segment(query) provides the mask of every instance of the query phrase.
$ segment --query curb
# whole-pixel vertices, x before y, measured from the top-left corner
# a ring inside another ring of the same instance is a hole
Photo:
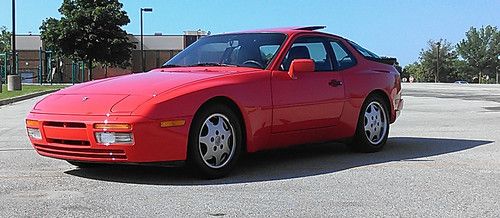
[[[1,106],[17,102],[40,96],[48,94],[59,90],[60,89],[55,89],[53,90],[49,90],[38,92],[32,93],[25,95],[9,98],[1,100],[0,101],[0,106]]]

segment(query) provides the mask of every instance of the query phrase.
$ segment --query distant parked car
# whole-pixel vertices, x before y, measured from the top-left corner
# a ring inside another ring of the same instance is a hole
[[[97,163],[155,163],[179,161],[186,161],[205,176],[213,178],[226,175],[235,164],[241,152],[252,152],[297,144],[314,143],[349,138],[353,138],[351,146],[359,151],[370,152],[380,151],[386,142],[389,132],[389,125],[395,121],[403,107],[401,92],[400,75],[394,66],[395,59],[380,57],[353,42],[338,36],[314,31],[323,27],[305,27],[301,28],[273,29],[206,36],[200,39],[159,68],[146,72],[88,82],[70,87],[50,95],[38,102],[26,120],[28,134],[38,154],[65,160],[82,168]]]
[[[458,84],[470,84],[466,81],[456,81],[453,83]]]

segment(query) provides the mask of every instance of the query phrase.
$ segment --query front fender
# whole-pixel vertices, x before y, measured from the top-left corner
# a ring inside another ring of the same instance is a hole
[[[229,99],[235,103],[240,111],[244,122],[246,135],[247,150],[250,152],[258,150],[264,146],[268,141],[271,130],[272,110],[272,106],[270,82],[270,71],[260,71],[258,72],[240,73],[198,82],[162,94],[151,99],[136,109],[133,113],[142,115],[155,120],[186,119],[186,125],[191,125],[193,117],[203,104],[216,97],[224,97]]]

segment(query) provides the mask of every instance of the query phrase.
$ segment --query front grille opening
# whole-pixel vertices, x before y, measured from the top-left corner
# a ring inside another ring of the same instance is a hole
[[[71,128],[86,128],[86,125],[84,123],[68,122],[55,122],[52,121],[48,122],[44,122],[44,126],[58,127]]]
[[[50,138],[46,140],[50,143],[54,143],[70,145],[74,145],[89,146],[90,144],[90,142],[89,141],[73,140],[54,139],[50,139]]]

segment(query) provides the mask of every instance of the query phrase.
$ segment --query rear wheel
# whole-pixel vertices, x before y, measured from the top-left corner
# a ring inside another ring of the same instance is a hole
[[[362,107],[362,109],[358,119],[356,134],[353,141],[351,145],[355,150],[363,152],[373,152],[380,151],[386,143],[388,136],[389,130],[389,126],[388,107],[383,98],[377,95],[372,95],[367,98]]]
[[[209,105],[203,109],[195,118],[191,127],[189,139],[189,158],[192,166],[203,176],[209,178],[218,178],[227,175],[235,165],[241,151],[242,145],[242,132],[239,117],[228,107],[224,105]]]

